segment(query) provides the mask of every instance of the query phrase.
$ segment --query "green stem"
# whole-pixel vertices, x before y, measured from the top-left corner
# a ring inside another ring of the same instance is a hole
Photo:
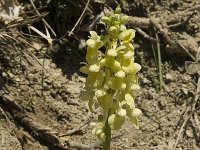
[[[108,118],[110,115],[111,111],[109,108],[108,112],[108,116],[105,124],[104,131],[104,132],[106,136],[105,142],[104,140],[103,144],[103,150],[110,150],[111,144],[111,130],[108,123]]]
[[[163,87],[163,80],[162,73],[161,60],[160,46],[160,44],[161,43],[157,42],[157,49],[158,63],[159,79],[159,90],[161,91]],[[156,35],[156,39],[159,40],[157,33],[154,35]]]
[[[156,54],[156,50],[153,43],[151,41],[151,45],[153,52],[154,59],[156,68],[158,71],[158,63]]]

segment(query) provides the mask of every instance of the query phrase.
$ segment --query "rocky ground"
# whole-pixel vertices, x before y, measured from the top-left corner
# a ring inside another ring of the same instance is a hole
[[[16,44],[17,49],[14,49],[11,43],[6,44],[2,39],[0,53],[0,126],[0,150],[56,150],[64,148],[69,149],[101,149],[101,145],[91,132],[90,122],[96,119],[97,115],[89,113],[87,103],[80,100],[79,95],[83,88],[86,76],[80,73],[79,69],[84,59],[85,52],[84,41],[87,36],[87,31],[79,31],[80,27],[77,27],[75,34],[71,37],[55,42],[51,49],[45,41],[38,38],[32,37],[28,39],[32,46],[20,49],[17,47],[24,47]],[[136,36],[135,45],[136,61],[142,65],[142,69],[139,74],[139,81],[141,88],[136,94],[135,99],[137,106],[142,110],[143,114],[140,118],[140,129],[138,130],[131,126],[128,120],[121,130],[113,133],[112,145],[112,149],[121,150],[172,150],[176,146],[177,150],[200,150],[200,126],[199,95],[200,87],[198,53],[198,48],[200,36],[200,4],[198,0],[178,0],[174,1],[138,0],[134,2],[128,0],[121,3],[123,12],[133,17],[139,17],[168,19],[174,17],[175,22],[169,22],[168,26],[169,30],[172,34],[166,34],[170,37],[173,34],[172,42],[176,38],[184,43],[179,44],[189,49],[190,53],[197,58],[196,62],[185,52],[183,47],[176,47],[164,36],[166,32],[161,32],[157,27],[161,46],[162,70],[164,85],[163,89],[159,92],[157,73],[150,40],[144,37],[138,31]],[[184,26],[179,26],[171,29],[169,26],[183,21],[188,15],[192,15]],[[155,37],[153,30],[148,33],[148,28],[140,28],[153,37]],[[82,10],[76,12],[73,19],[77,20],[82,12]],[[65,8],[61,0],[60,3],[63,12],[71,14]],[[60,19],[65,23],[69,23],[69,20],[63,20],[68,17],[63,15]],[[67,28],[73,27],[75,23],[72,21]],[[81,25],[83,26],[88,18],[85,17]],[[95,3],[94,8],[102,4],[98,2]],[[50,22],[54,29],[58,29],[56,25]],[[130,27],[136,27],[134,23],[130,23]],[[66,6],[73,4],[67,1]],[[102,26],[98,24],[95,26]]]

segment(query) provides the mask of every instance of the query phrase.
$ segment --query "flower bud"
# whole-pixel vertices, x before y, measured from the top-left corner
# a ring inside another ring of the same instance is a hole
[[[118,6],[114,11],[115,14],[120,14],[121,12],[121,8]]]
[[[102,47],[103,45],[103,43],[100,39],[100,35],[99,37],[95,31],[90,31],[90,35],[91,35],[90,39],[87,40],[86,43],[88,47],[94,49],[98,49]]]
[[[126,48],[124,45],[119,46],[116,50],[117,51],[122,50]]]
[[[135,36],[135,30],[131,29],[127,30],[126,30],[121,33],[120,32],[119,39],[120,39],[125,43],[129,43]]]
[[[118,29],[114,26],[111,26],[109,29],[110,32],[114,32],[114,34],[117,30]]]
[[[138,117],[139,116],[143,113],[142,112],[140,109],[136,108],[134,108],[133,111],[132,116]]]
[[[117,51],[114,49],[110,49],[109,51],[108,49],[107,55],[113,57],[117,56]]]
[[[128,21],[129,17],[126,15],[125,15],[121,17],[121,22],[122,24],[126,24]]]
[[[119,116],[126,116],[126,110],[122,108],[120,108],[117,113]]]
[[[110,22],[110,18],[106,16],[103,16],[101,19],[102,22],[106,24]]]
[[[105,90],[101,89],[100,89],[96,91],[95,94],[96,97],[99,98],[104,97],[102,96],[106,95],[107,92]]]
[[[114,75],[119,78],[124,78],[125,76],[125,72],[122,70],[118,70],[120,71],[117,71]]]
[[[126,26],[125,25],[121,25],[120,27],[120,31],[125,31],[126,30]]]
[[[89,71],[92,72],[99,72],[100,68],[98,65],[94,64],[95,65],[92,65],[89,67]]]
[[[141,69],[141,65],[137,63],[134,63],[135,73],[139,72]]]
[[[133,57],[134,53],[135,52],[128,50],[130,51],[128,51],[123,54],[123,58],[126,59],[131,59]]]
[[[103,66],[105,66],[111,69],[121,69],[121,66],[119,62],[114,59],[116,58],[112,57],[107,57],[103,59],[100,61],[100,64]]]

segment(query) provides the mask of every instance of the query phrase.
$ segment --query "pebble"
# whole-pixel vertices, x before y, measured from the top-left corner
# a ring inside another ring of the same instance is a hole
[[[16,77],[15,80],[16,82],[20,82],[22,80],[20,78]]]
[[[82,77],[79,77],[79,81],[83,83],[87,82],[86,81],[86,78]]]
[[[188,89],[185,88],[181,88],[181,91],[186,95],[188,95]]]
[[[47,91],[51,88],[47,85],[48,84],[44,82],[43,85],[43,90],[45,91]]]
[[[143,78],[142,81],[142,83],[147,84],[147,83],[151,83],[147,78]]]
[[[194,136],[191,130],[186,130],[186,135],[191,138],[195,137]]]
[[[48,79],[44,81],[48,84],[51,84],[52,82],[53,81]]]
[[[172,81],[174,80],[174,78],[171,74],[167,73],[165,76],[167,80]]]
[[[171,149],[172,149],[175,143],[175,140],[174,139],[170,139],[168,143],[168,148]]]
[[[14,78],[15,77],[12,73],[8,72],[7,74],[8,74],[10,78]]]

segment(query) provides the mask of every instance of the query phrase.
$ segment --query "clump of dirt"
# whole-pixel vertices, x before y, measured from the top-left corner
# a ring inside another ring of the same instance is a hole
[[[22,147],[18,140],[15,136],[13,131],[12,131],[10,127],[9,129],[10,124],[6,122],[4,116],[1,115],[0,124],[0,128],[1,134],[0,139],[1,143],[0,141],[0,146],[2,150],[11,150],[15,149],[18,150],[22,150]]]

